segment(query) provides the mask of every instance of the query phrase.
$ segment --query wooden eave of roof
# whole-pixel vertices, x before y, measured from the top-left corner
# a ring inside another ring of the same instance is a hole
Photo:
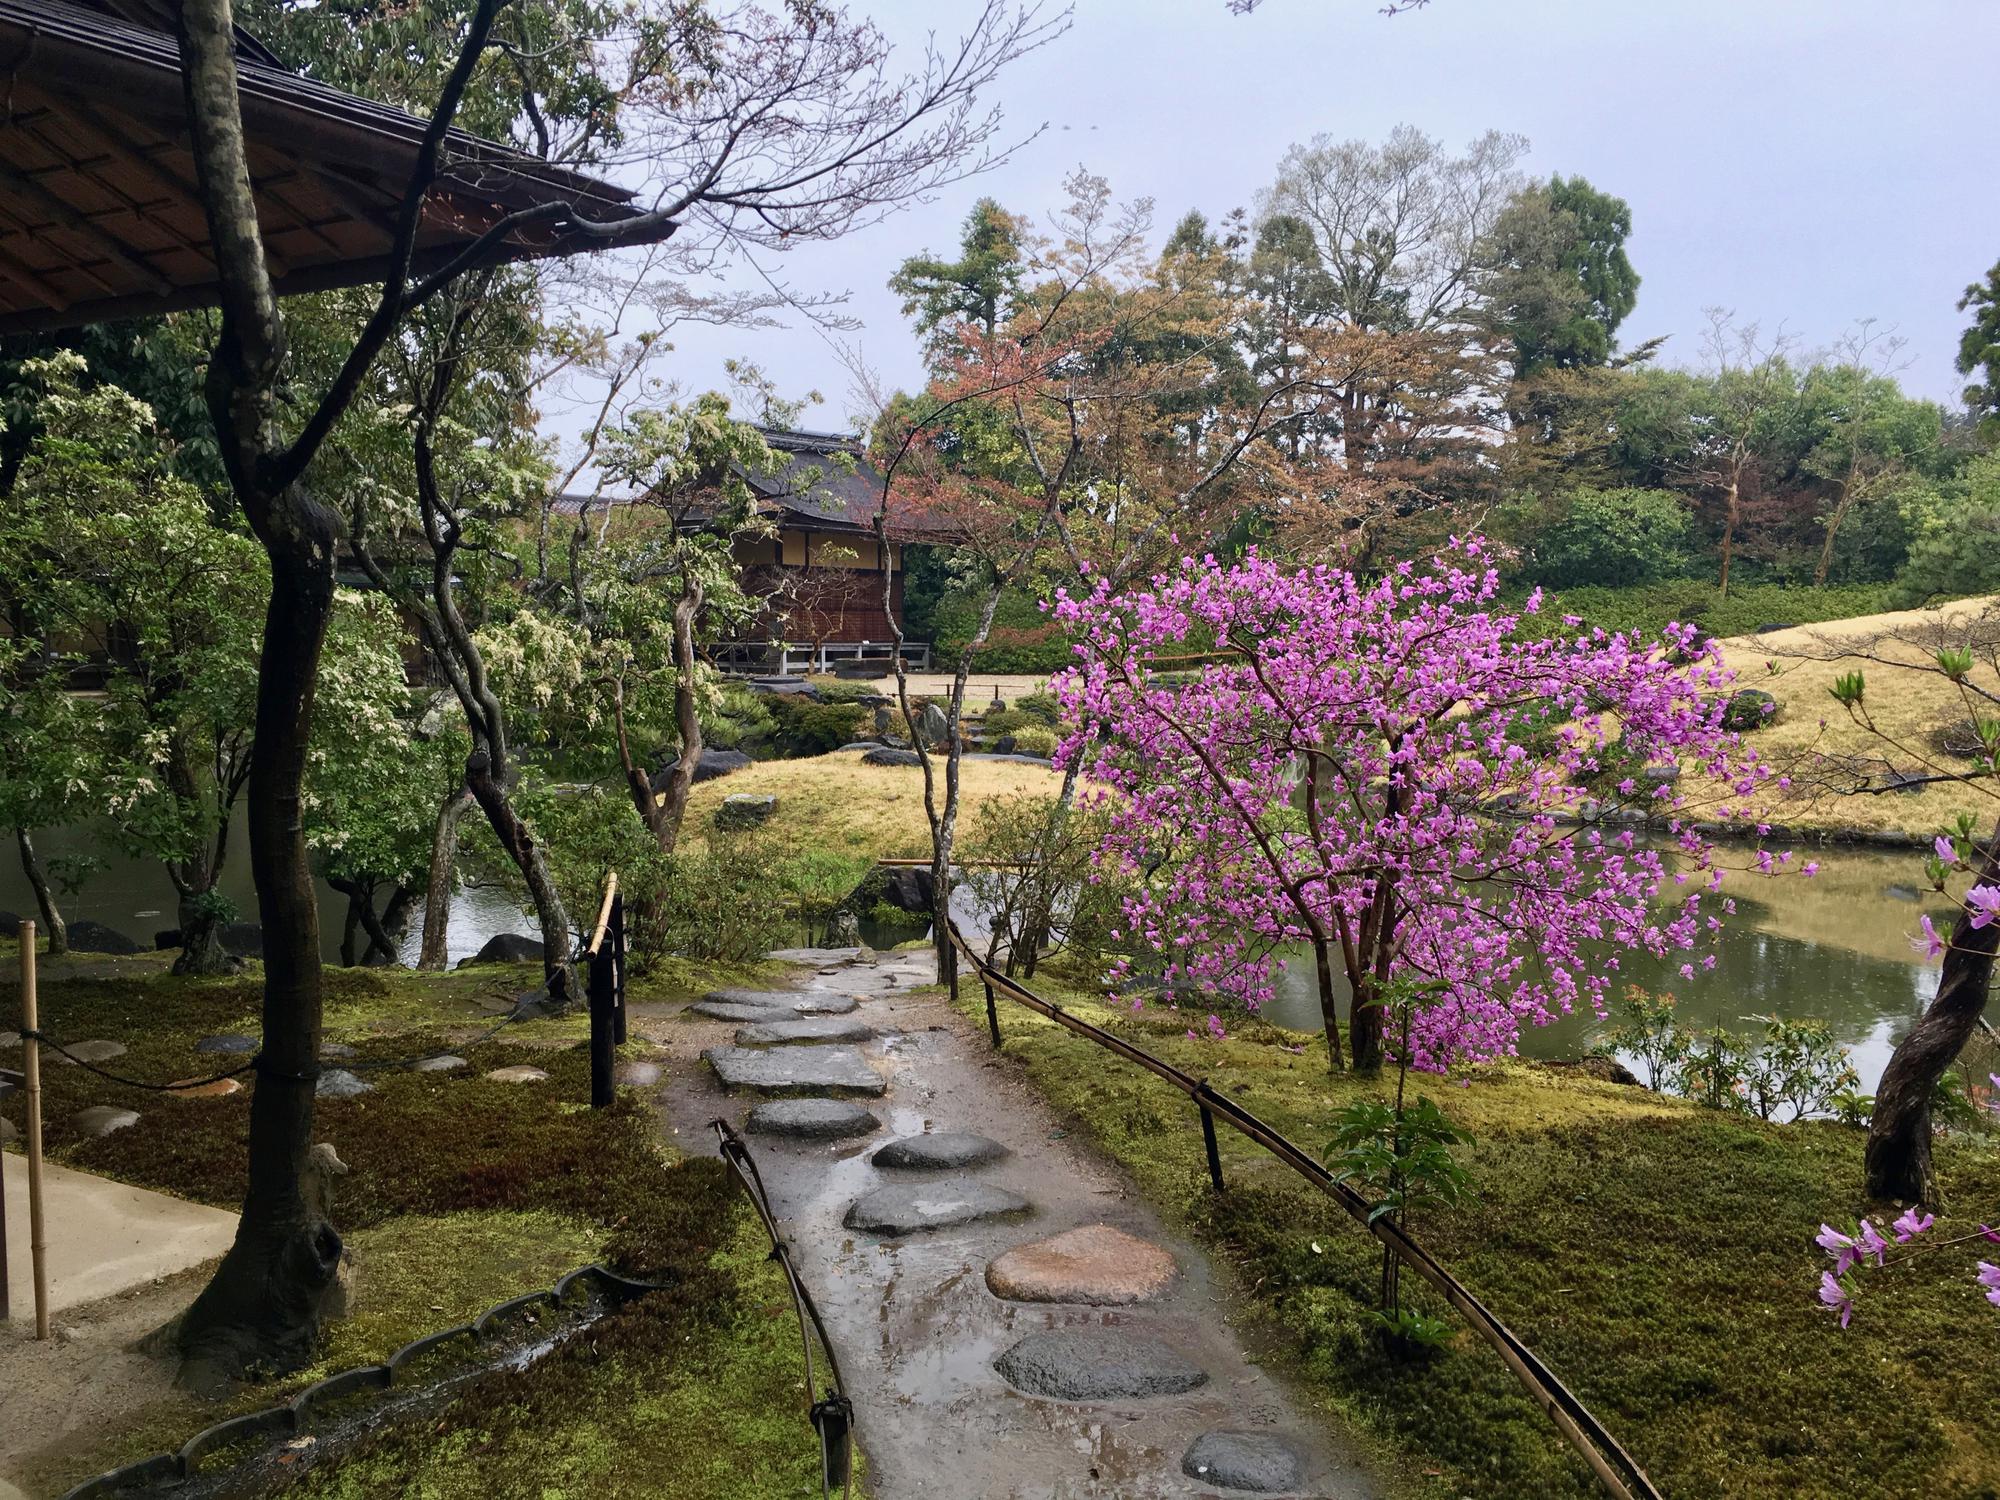
[[[0,81],[9,103],[0,133],[0,334],[30,333],[212,304],[217,291],[206,218],[195,188],[177,43],[172,34],[57,0],[0,0]],[[240,97],[267,259],[280,295],[380,282],[389,270],[395,219],[426,122],[403,111],[285,72],[248,38],[239,48]],[[442,265],[511,211],[559,201],[590,225],[632,224],[627,235],[586,233],[563,218],[523,225],[496,258],[539,258],[665,238],[672,226],[642,220],[629,192],[456,130],[449,137],[417,240],[417,274]]]

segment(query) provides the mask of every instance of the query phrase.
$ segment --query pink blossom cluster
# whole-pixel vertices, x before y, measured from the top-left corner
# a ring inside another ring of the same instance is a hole
[[[1854,1272],[1865,1271],[1871,1262],[1877,1269],[1889,1265],[1890,1242],[1872,1220],[1863,1217],[1850,1234],[1823,1223],[1815,1241],[1835,1263],[1832,1269],[1821,1273],[1817,1297],[1823,1309],[1838,1315],[1842,1330],[1850,1326],[1858,1290]],[[1907,1246],[1934,1226],[1935,1217],[1914,1207],[1905,1210],[1891,1226],[1895,1244]],[[1980,1259],[1973,1279],[1988,1301],[2000,1308],[2000,1267]],[[1927,1243],[1930,1250],[1946,1249],[1969,1242],[2000,1243],[2000,1230],[1982,1223],[1976,1231]]]
[[[1584,1003],[1602,1015],[1624,952],[1689,953],[1715,938],[1721,875],[1672,775],[1627,775],[1606,786],[1612,768],[1674,763],[1719,797],[1706,816],[1751,819],[1747,801],[1770,774],[1720,722],[1731,675],[1689,627],[1672,627],[1660,641],[1598,629],[1532,640],[1497,602],[1499,578],[1477,538],[1372,582],[1332,566],[1291,568],[1253,552],[1234,566],[1191,557],[1141,590],[1058,596],[1053,610],[1077,640],[1079,663],[1057,685],[1076,728],[1058,754],[1112,789],[1113,831],[1099,858],[1145,876],[1125,907],[1130,937],[1167,957],[1168,978],[1189,980],[1253,1006],[1268,996],[1275,948],[1321,941],[1352,984],[1406,975],[1429,986],[1401,1044],[1415,1065],[1431,1069],[1513,1053],[1522,1022],[1543,1023]],[[1647,847],[1620,813],[1637,807],[1663,822],[1674,849]]]

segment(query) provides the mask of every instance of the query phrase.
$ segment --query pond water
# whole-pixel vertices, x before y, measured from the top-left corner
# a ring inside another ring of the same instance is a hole
[[[45,864],[88,856],[98,862],[75,894],[58,898],[66,920],[89,918],[128,935],[149,948],[157,931],[178,926],[175,891],[158,861],[132,859],[111,849],[98,829],[80,825],[38,833],[35,844]],[[503,932],[536,936],[539,930],[523,910],[513,885],[464,885],[455,894],[449,929],[449,956],[452,963],[476,952],[490,937]],[[230,851],[220,888],[246,922],[257,920],[257,905],[249,867],[247,829],[240,818],[231,832]],[[24,916],[36,916],[36,906],[11,837],[0,843],[0,908]],[[347,899],[318,881],[322,956],[337,962]],[[421,940],[419,911],[403,946],[402,961],[414,962]]]
[[[1723,890],[1738,903],[1716,949],[1717,966],[1689,982],[1677,972],[1686,955],[1663,961],[1637,954],[1621,964],[1628,982],[1676,996],[1679,1012],[1690,1025],[1755,1032],[1761,1015],[1824,1019],[1851,1053],[1865,1092],[1872,1092],[1893,1049],[1936,992],[1938,969],[1915,954],[1909,941],[1927,910],[1942,929],[1948,926],[1952,907],[1933,892],[1921,891],[1921,857],[1916,852],[1836,849],[1812,851],[1821,871],[1810,879],[1793,876],[1770,877],[1730,871]],[[1319,1031],[1319,1006],[1310,956],[1288,963],[1263,1014],[1277,1025]],[[1608,1024],[1581,1012],[1523,1031],[1519,1048],[1524,1057],[1578,1057]],[[1724,849],[1720,861],[1733,862],[1733,851]]]

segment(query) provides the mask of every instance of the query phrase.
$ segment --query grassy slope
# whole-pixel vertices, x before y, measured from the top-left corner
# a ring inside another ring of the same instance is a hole
[[[1548,1362],[1622,1439],[1668,1496],[1992,1496],[2000,1492],[2000,1453],[1987,1438],[2000,1420],[2000,1340],[1962,1252],[1943,1274],[1884,1278],[1845,1335],[1813,1303],[1822,1257],[1810,1240],[1819,1222],[1856,1213],[1862,1137],[1828,1123],[1777,1128],[1574,1076],[1513,1064],[1423,1086],[1476,1135],[1477,1204],[1418,1224],[1418,1236]],[[1443,1352],[1415,1364],[1385,1356],[1367,1318],[1378,1259],[1351,1221],[1247,1142],[1221,1132],[1229,1192],[1218,1201],[1206,1189],[1197,1116],[1177,1092],[1024,1011],[1005,1011],[1006,1051],[1167,1209],[1237,1268],[1258,1317],[1310,1392],[1402,1450],[1415,1493],[1439,1496],[1593,1495],[1590,1477],[1484,1344],[1465,1331]],[[1319,1149],[1334,1111],[1368,1085],[1326,1074],[1322,1045],[1254,1023],[1223,1044],[1187,1041],[1185,1016],[1110,1012],[1080,996],[1059,997],[1217,1084],[1297,1141]],[[1992,1215],[2000,1199],[2000,1151],[1947,1143],[1940,1162],[1959,1215]],[[1450,1313],[1420,1289],[1415,1300],[1436,1316]]]
[[[725,795],[775,793],[779,806],[766,830],[826,853],[852,856],[867,864],[884,857],[925,857],[931,848],[924,808],[922,770],[915,767],[875,767],[862,764],[859,752],[838,752],[810,758],[764,762],[694,788],[688,815],[689,830],[706,829]],[[1018,763],[974,760],[963,763],[961,784],[966,813],[988,798],[1028,791],[1056,792],[1060,778],[1044,768]],[[938,765],[938,791],[941,800],[943,771]]]
[[[588,1110],[583,1016],[527,1023],[473,1048],[461,1039],[494,1019],[478,1002],[529,987],[531,970],[489,967],[446,975],[328,970],[327,1034],[372,1058],[399,1058],[455,1046],[472,1063],[472,1076],[383,1071],[363,1099],[319,1101],[314,1137],[332,1142],[351,1172],[338,1183],[335,1216],[356,1255],[357,1316],[331,1328],[314,1368],[249,1386],[219,1408],[179,1395],[134,1413],[99,1445],[46,1460],[31,1476],[37,1490],[56,1492],[84,1476],[177,1443],[224,1415],[265,1405],[334,1370],[377,1360],[416,1335],[450,1325],[590,1259],[608,1257],[643,1274],[674,1277],[682,1290],[640,1300],[529,1376],[483,1377],[418,1434],[387,1428],[370,1448],[313,1480],[333,1492],[402,1493],[384,1474],[428,1472],[438,1452],[451,1451],[484,1496],[564,1494],[506,1457],[530,1439],[547,1474],[596,1472],[606,1462],[602,1428],[643,1409],[660,1429],[701,1433],[699,1460],[642,1467],[589,1491],[684,1499],[817,1494],[817,1447],[798,1409],[799,1351],[782,1286],[754,1252],[754,1219],[715,1162],[671,1159],[661,1149],[651,1104],[631,1093],[607,1111]],[[123,1088],[69,1066],[44,1069],[47,1136],[55,1160],[224,1207],[240,1202],[249,1095],[182,1102]],[[255,1030],[256,976],[180,981],[164,974],[165,954],[124,959],[82,956],[42,964],[43,1023],[62,1038],[115,1037],[130,1048],[113,1066],[131,1077],[173,1079],[214,1071],[217,1058],[192,1053],[195,1039],[220,1030]],[[669,972],[635,984],[634,998],[658,1000],[763,974],[765,966]],[[74,1110],[95,1102],[130,1106],[151,1119],[97,1141],[81,1139],[67,1122]],[[546,1085],[487,1083],[479,1071],[527,1062],[551,1074]]]
[[[1806,656],[1833,656],[1847,645],[1892,630],[1908,630],[1963,619],[1985,607],[1988,601],[1970,600],[1932,610],[1881,614],[1721,642],[1726,661],[1738,671],[1740,684],[1770,691],[1783,705],[1776,722],[1751,734],[1751,743],[1781,767],[1812,751],[1886,759],[1900,771],[1965,770],[1970,764],[1939,755],[1925,740],[1929,732],[1967,715],[1958,691],[1936,674],[1898,673],[1892,668],[1853,659],[1811,660]],[[1945,784],[1906,793],[1860,797],[1802,793],[1794,799],[1770,802],[1771,815],[1789,825],[1907,831],[1929,836],[1961,810],[1975,811],[1984,822],[1993,810],[1992,799],[1976,790]],[[1895,749],[1854,723],[1828,692],[1837,675],[1863,669],[1869,686],[1867,704],[1874,721],[1903,747]],[[1912,647],[1895,645],[1888,650],[1896,659],[1919,660]]]

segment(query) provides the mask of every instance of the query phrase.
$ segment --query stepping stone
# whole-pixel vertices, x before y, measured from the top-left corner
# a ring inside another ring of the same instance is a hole
[[[234,1077],[214,1080],[191,1088],[177,1087],[170,1097],[185,1100],[226,1097],[241,1092],[242,1085]]]
[[[798,1098],[773,1100],[754,1106],[746,1120],[746,1129],[755,1133],[810,1139],[835,1139],[870,1133],[880,1128],[880,1122],[874,1114],[860,1105],[845,1100]]]
[[[204,1054],[249,1055],[258,1051],[260,1043],[256,1037],[242,1034],[222,1034],[203,1038],[194,1043],[194,1052]]]
[[[662,1071],[659,1064],[645,1061],[632,1060],[618,1062],[613,1069],[613,1081],[615,1085],[637,1087],[652,1087],[660,1081]]]
[[[801,1043],[858,1043],[874,1039],[877,1034],[873,1028],[858,1021],[837,1017],[804,1017],[800,1019],[752,1024],[739,1029],[733,1038],[737,1045],[746,1047],[777,1046]]]
[[[128,1048],[123,1044],[107,1040],[88,1040],[67,1045],[67,1056],[61,1053],[52,1054],[64,1065],[73,1065],[78,1062],[103,1063],[125,1054]]]
[[[876,1167],[893,1170],[931,1170],[975,1167],[995,1161],[1009,1154],[1007,1147],[984,1136],[966,1132],[947,1131],[902,1138],[884,1145],[870,1158]]]
[[[703,995],[703,1003],[731,1004],[789,1013],[793,1016],[820,1015],[846,1015],[856,1009],[858,1002],[853,996],[817,992],[788,990],[762,991],[739,989],[722,989]]]
[[[351,1059],[358,1055],[356,1047],[346,1044],[332,1041],[322,1042],[319,1053],[320,1059]]]
[[[1025,1198],[982,1182],[958,1180],[943,1183],[893,1184],[872,1191],[853,1203],[843,1221],[846,1227],[892,1237],[967,1224],[993,1218],[1026,1213],[1032,1207]]]
[[[527,1065],[511,1065],[490,1070],[484,1075],[488,1080],[516,1084],[538,1083],[547,1081],[549,1075],[544,1070]]]
[[[346,1099],[358,1097],[372,1091],[374,1086],[350,1071],[342,1069],[332,1069],[320,1073],[315,1090],[316,1096],[323,1098]]]
[[[886,1092],[886,1081],[852,1047],[818,1045],[763,1049],[724,1047],[707,1049],[703,1054],[725,1086],[767,1093],[803,1092],[860,1094],[878,1096]]]
[[[1280,1493],[1300,1490],[1307,1480],[1304,1456],[1290,1441],[1274,1433],[1216,1430],[1202,1434],[1188,1447],[1181,1464],[1185,1475],[1211,1485],[1256,1493]]]
[[[859,959],[863,951],[858,947],[843,947],[839,948],[793,948],[774,950],[767,955],[772,960],[807,964],[816,966],[830,964],[847,965]]]
[[[17,1031],[7,1030],[9,1031],[0,1031],[0,1048],[13,1048],[21,1045],[21,1037]]]
[[[769,1006],[744,1004],[731,1001],[704,1000],[689,1007],[690,1013],[709,1019],[740,1024],[768,1024],[797,1019],[799,1012]]]
[[[1088,1328],[1068,1330],[1047,1330],[1028,1335],[996,1359],[994,1367],[1012,1386],[1030,1395],[1065,1401],[1099,1401],[1179,1394],[1202,1386],[1209,1377],[1172,1347],[1155,1338],[1115,1328]]]
[[[1170,1252],[1108,1225],[1101,1224],[1079,1228],[1007,1251],[988,1264],[986,1283],[995,1296],[1014,1301],[1123,1306],[1156,1298],[1170,1288],[1178,1269]]]
[[[446,1054],[422,1059],[410,1065],[413,1071],[426,1072],[448,1072],[455,1071],[469,1066],[465,1058],[452,1054]]]
[[[14,1144],[19,1138],[20,1133],[10,1120],[0,1116],[0,1147]]]
[[[100,1138],[118,1130],[135,1125],[140,1117],[136,1111],[101,1105],[88,1107],[79,1111],[70,1118],[72,1126],[87,1137]]]

